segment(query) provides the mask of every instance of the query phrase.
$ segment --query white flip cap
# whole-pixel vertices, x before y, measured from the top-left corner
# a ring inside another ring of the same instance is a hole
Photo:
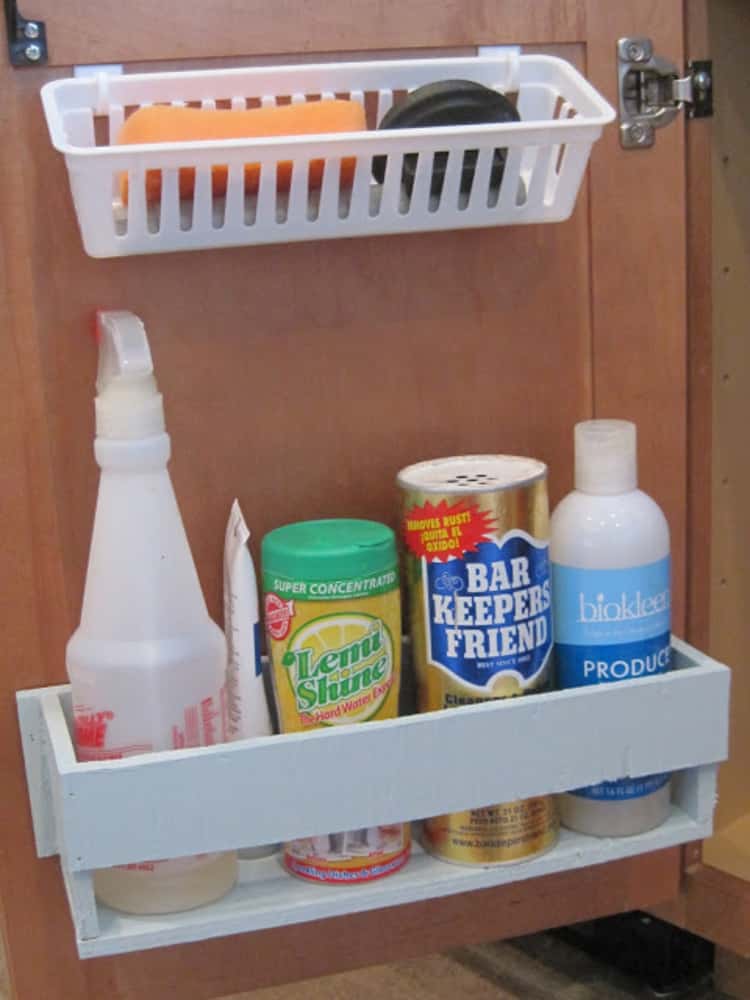
[[[575,427],[575,488],[583,493],[613,495],[631,491],[637,488],[637,455],[636,424],[622,420],[591,420],[578,423]]]
[[[97,315],[97,329],[99,340],[99,362],[96,386],[98,394],[95,401],[97,438],[128,440],[145,438],[163,433],[165,428],[162,398],[153,373],[153,364],[144,325],[138,317],[127,311],[99,311]]]

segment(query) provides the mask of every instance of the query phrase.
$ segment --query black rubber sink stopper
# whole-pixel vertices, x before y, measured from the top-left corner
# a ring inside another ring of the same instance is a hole
[[[394,129],[516,122],[521,120],[515,107],[505,95],[493,89],[469,80],[447,80],[425,85],[414,90],[385,114],[377,129]],[[464,193],[471,191],[478,155],[478,149],[469,149],[464,152],[460,190]],[[439,195],[442,190],[448,157],[448,152],[436,152],[434,157],[431,181],[431,195]],[[490,181],[491,187],[500,187],[508,149],[498,148],[494,150]],[[418,154],[405,154],[401,181],[410,195],[414,182]],[[385,178],[387,155],[373,157],[373,176],[381,184]]]

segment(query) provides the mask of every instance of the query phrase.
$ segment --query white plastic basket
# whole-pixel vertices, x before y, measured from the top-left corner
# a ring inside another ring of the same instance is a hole
[[[593,143],[615,112],[572,66],[560,59],[505,50],[495,55],[440,59],[339,63],[192,72],[99,76],[50,82],[41,91],[52,142],[65,157],[84,246],[89,255],[102,257],[302,240],[564,220],[571,214]],[[424,84],[448,79],[469,79],[516,96],[521,123],[375,131],[327,135],[123,146],[114,144],[125,116],[136,107],[155,103],[236,108],[346,96],[365,105],[373,127],[402,94]],[[145,192],[146,170],[162,170],[160,202],[147,204]],[[227,197],[212,196],[211,165],[228,165]],[[194,198],[180,200],[178,186],[179,168],[195,168]],[[430,193],[435,154],[448,155],[440,194]],[[326,161],[320,190],[308,190],[308,164],[315,159]],[[244,164],[260,164],[258,194],[245,193]],[[276,190],[276,164],[292,162],[291,184],[287,193]],[[477,159],[470,191],[460,191],[465,153]],[[501,184],[491,183],[495,149],[508,150]],[[416,173],[410,190],[401,182],[404,156],[416,157]],[[356,159],[351,186],[341,185],[341,158]],[[372,162],[374,156],[388,157],[383,184],[373,179]],[[127,172],[130,195],[127,206],[118,197],[122,173]]]

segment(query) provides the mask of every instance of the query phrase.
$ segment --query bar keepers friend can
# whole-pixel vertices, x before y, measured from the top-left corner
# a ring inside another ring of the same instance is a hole
[[[294,523],[277,529],[264,536],[262,547],[265,622],[281,731],[285,733],[397,717],[401,666],[401,619],[396,542],[393,530],[377,522],[349,519],[333,519]],[[310,880],[342,884],[370,881],[396,871],[406,863],[410,850],[410,824],[395,823],[350,831],[327,833],[316,830],[284,846],[284,863],[289,872]],[[333,760],[329,778],[335,781],[337,763]],[[310,775],[311,783],[326,776]],[[298,766],[305,768],[304,751]]]
[[[548,546],[549,516],[545,464],[529,457],[477,455],[427,461],[402,469],[397,481],[404,494],[402,532],[406,562],[409,613],[420,711],[430,711],[539,692],[551,684],[552,636]],[[482,865],[518,861],[549,849],[556,841],[559,826],[553,797],[541,796],[526,800],[493,805],[427,819],[424,824],[425,847],[440,858],[457,863]],[[513,760],[498,760],[498,767],[513,767]]]

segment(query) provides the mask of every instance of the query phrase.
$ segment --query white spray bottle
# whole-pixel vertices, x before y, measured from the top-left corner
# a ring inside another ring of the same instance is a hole
[[[97,382],[95,455],[101,474],[80,625],[68,643],[66,660],[73,693],[76,745],[79,760],[112,759],[151,751],[212,744],[226,739],[225,679],[227,646],[222,632],[209,617],[167,468],[171,448],[144,327],[139,318],[128,312],[99,313],[100,358]],[[102,870],[95,873],[95,894],[105,904],[132,913],[170,912],[191,908],[221,897],[234,884],[238,866],[233,852],[169,860],[157,860]]]

